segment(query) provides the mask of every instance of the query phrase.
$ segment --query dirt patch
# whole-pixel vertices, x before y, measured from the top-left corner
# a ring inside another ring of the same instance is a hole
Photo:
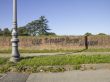
[[[110,64],[82,64],[80,65],[70,65],[56,66],[40,66],[37,71],[40,72],[61,72],[68,71],[79,70],[83,71],[92,70],[107,70],[105,69],[110,70]]]
[[[110,69],[110,64],[106,63],[107,64],[82,64],[81,67],[87,69],[87,70],[91,69],[95,70],[102,69]]]

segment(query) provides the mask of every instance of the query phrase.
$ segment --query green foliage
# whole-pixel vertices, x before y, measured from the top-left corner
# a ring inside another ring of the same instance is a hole
[[[56,55],[54,56],[43,56],[28,58],[23,58],[18,64],[18,65],[31,66],[47,66],[62,65],[72,65],[83,64],[87,64],[94,63],[92,64],[97,63],[110,63],[110,55]]]
[[[48,32],[47,34],[46,32],[46,35],[51,36],[56,36],[56,34],[52,32]]]
[[[19,35],[22,36],[28,36],[28,29],[25,27],[19,27],[18,30]]]
[[[48,26],[48,20],[44,17],[46,16],[42,16],[37,20],[35,20],[29,23],[25,26],[28,30],[28,32],[29,34],[34,36],[39,35],[53,35],[55,33],[49,33],[48,30],[50,30]]]
[[[8,62],[8,59],[6,58],[1,58],[0,60],[2,60],[2,63],[0,65],[0,72],[3,73],[11,71],[14,72],[26,72],[30,73],[37,72],[62,72],[66,70],[67,69],[63,66],[67,65],[71,65],[74,66],[73,69],[78,70],[80,69],[82,64],[90,64],[105,63],[110,63],[110,54],[108,55],[105,54],[101,55],[83,55],[77,54],[79,55],[62,55],[46,56],[42,56],[32,57],[28,57],[22,58],[20,62],[16,63],[14,63]],[[7,61],[4,61],[5,60]]]
[[[24,49],[19,49],[20,53],[55,53],[60,52],[64,53],[65,51],[65,53],[69,52],[70,53],[83,52],[110,52],[110,48],[90,48],[86,50],[85,49],[81,49],[71,50],[73,49],[67,50],[60,49],[52,50],[45,49],[43,50],[38,50]],[[11,53],[12,50],[10,49],[5,49],[7,50],[4,49],[2,50],[0,50],[0,53]]]
[[[3,34],[3,32],[1,28],[0,30],[0,36],[4,35]]]
[[[25,26],[28,30],[28,33],[31,35],[35,36],[37,34],[38,28],[38,20],[35,20],[29,23]]]
[[[4,64],[8,61],[7,60],[6,58],[0,58],[0,65]]]
[[[90,49],[83,51],[86,52],[110,52],[110,48],[88,48]]]
[[[38,29],[39,27],[38,31],[38,35],[47,35],[48,34],[48,30],[50,30],[48,27],[48,23],[47,25],[48,21],[45,17],[46,16],[41,16],[38,21]]]
[[[83,35],[89,36],[93,34],[88,32]]]
[[[4,28],[3,33],[4,36],[11,36],[11,32],[8,28]]]
[[[108,35],[104,33],[98,33],[100,34],[96,34],[99,35]]]
[[[4,66],[0,67],[0,73],[5,73],[10,71],[9,68],[10,68],[9,65],[2,65]]]

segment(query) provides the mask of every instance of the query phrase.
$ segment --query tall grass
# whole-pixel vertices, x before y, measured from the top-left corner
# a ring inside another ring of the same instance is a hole
[[[0,58],[0,65],[6,64],[8,60],[7,58]]]
[[[19,65],[23,65],[28,66],[26,65],[32,66],[36,66],[34,65],[40,66],[49,65],[53,66],[54,65],[67,65],[82,64],[88,64],[92,63],[90,64],[99,63],[110,63],[110,55],[58,55],[54,56],[42,56],[36,57],[24,58],[17,64]]]
[[[59,72],[63,71],[62,72],[66,70],[63,66],[68,65],[73,66],[75,65],[74,69],[79,69],[81,64],[93,64],[106,63],[110,63],[110,54],[108,55],[105,54],[101,55],[82,55],[78,54],[80,55],[62,55],[46,56],[42,56],[32,57],[28,57],[22,58],[19,62],[15,63],[12,63],[8,61],[10,59],[4,58],[0,58],[0,73],[11,72],[9,71],[20,72],[30,72],[28,73],[34,72],[38,72],[42,70],[47,71],[55,72]],[[45,67],[45,66],[49,66],[50,67]]]

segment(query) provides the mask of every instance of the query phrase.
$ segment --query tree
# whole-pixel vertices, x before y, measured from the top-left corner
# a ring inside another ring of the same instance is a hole
[[[45,35],[56,36],[56,34],[52,32],[50,32]]]
[[[33,35],[31,36],[35,36],[38,30],[38,26],[37,23],[38,25],[38,20],[35,20],[29,23],[25,26],[28,30],[28,34]]]
[[[25,27],[19,27],[18,30],[19,35],[22,36],[27,36],[28,34],[28,29]]]
[[[48,27],[48,23],[47,25],[48,21],[44,16],[41,16],[38,21],[38,35],[45,35],[49,34],[48,30],[50,30]]]
[[[0,35],[3,35],[3,32],[1,28],[0,31]]]
[[[4,36],[10,36],[11,35],[11,31],[7,28],[4,28],[3,33]]]
[[[48,23],[48,20],[44,17],[46,16],[42,16],[37,20],[35,20],[29,23],[25,26],[28,30],[28,32],[29,34],[34,36],[37,35],[46,35],[50,32],[47,31],[50,30],[47,23]]]
[[[100,34],[96,34],[99,35],[108,35],[104,33],[98,33]]]
[[[88,32],[83,35],[89,36],[93,34]]]

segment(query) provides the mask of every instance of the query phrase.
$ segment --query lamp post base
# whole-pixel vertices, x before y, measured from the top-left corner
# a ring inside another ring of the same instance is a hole
[[[12,45],[12,56],[10,60],[12,62],[18,62],[20,60],[20,56],[18,48],[18,44],[19,40],[18,38],[13,38],[11,39]],[[13,33],[12,32],[12,34],[13,34]]]
[[[20,60],[20,56],[19,58],[11,57],[10,60],[10,62],[18,62]]]

